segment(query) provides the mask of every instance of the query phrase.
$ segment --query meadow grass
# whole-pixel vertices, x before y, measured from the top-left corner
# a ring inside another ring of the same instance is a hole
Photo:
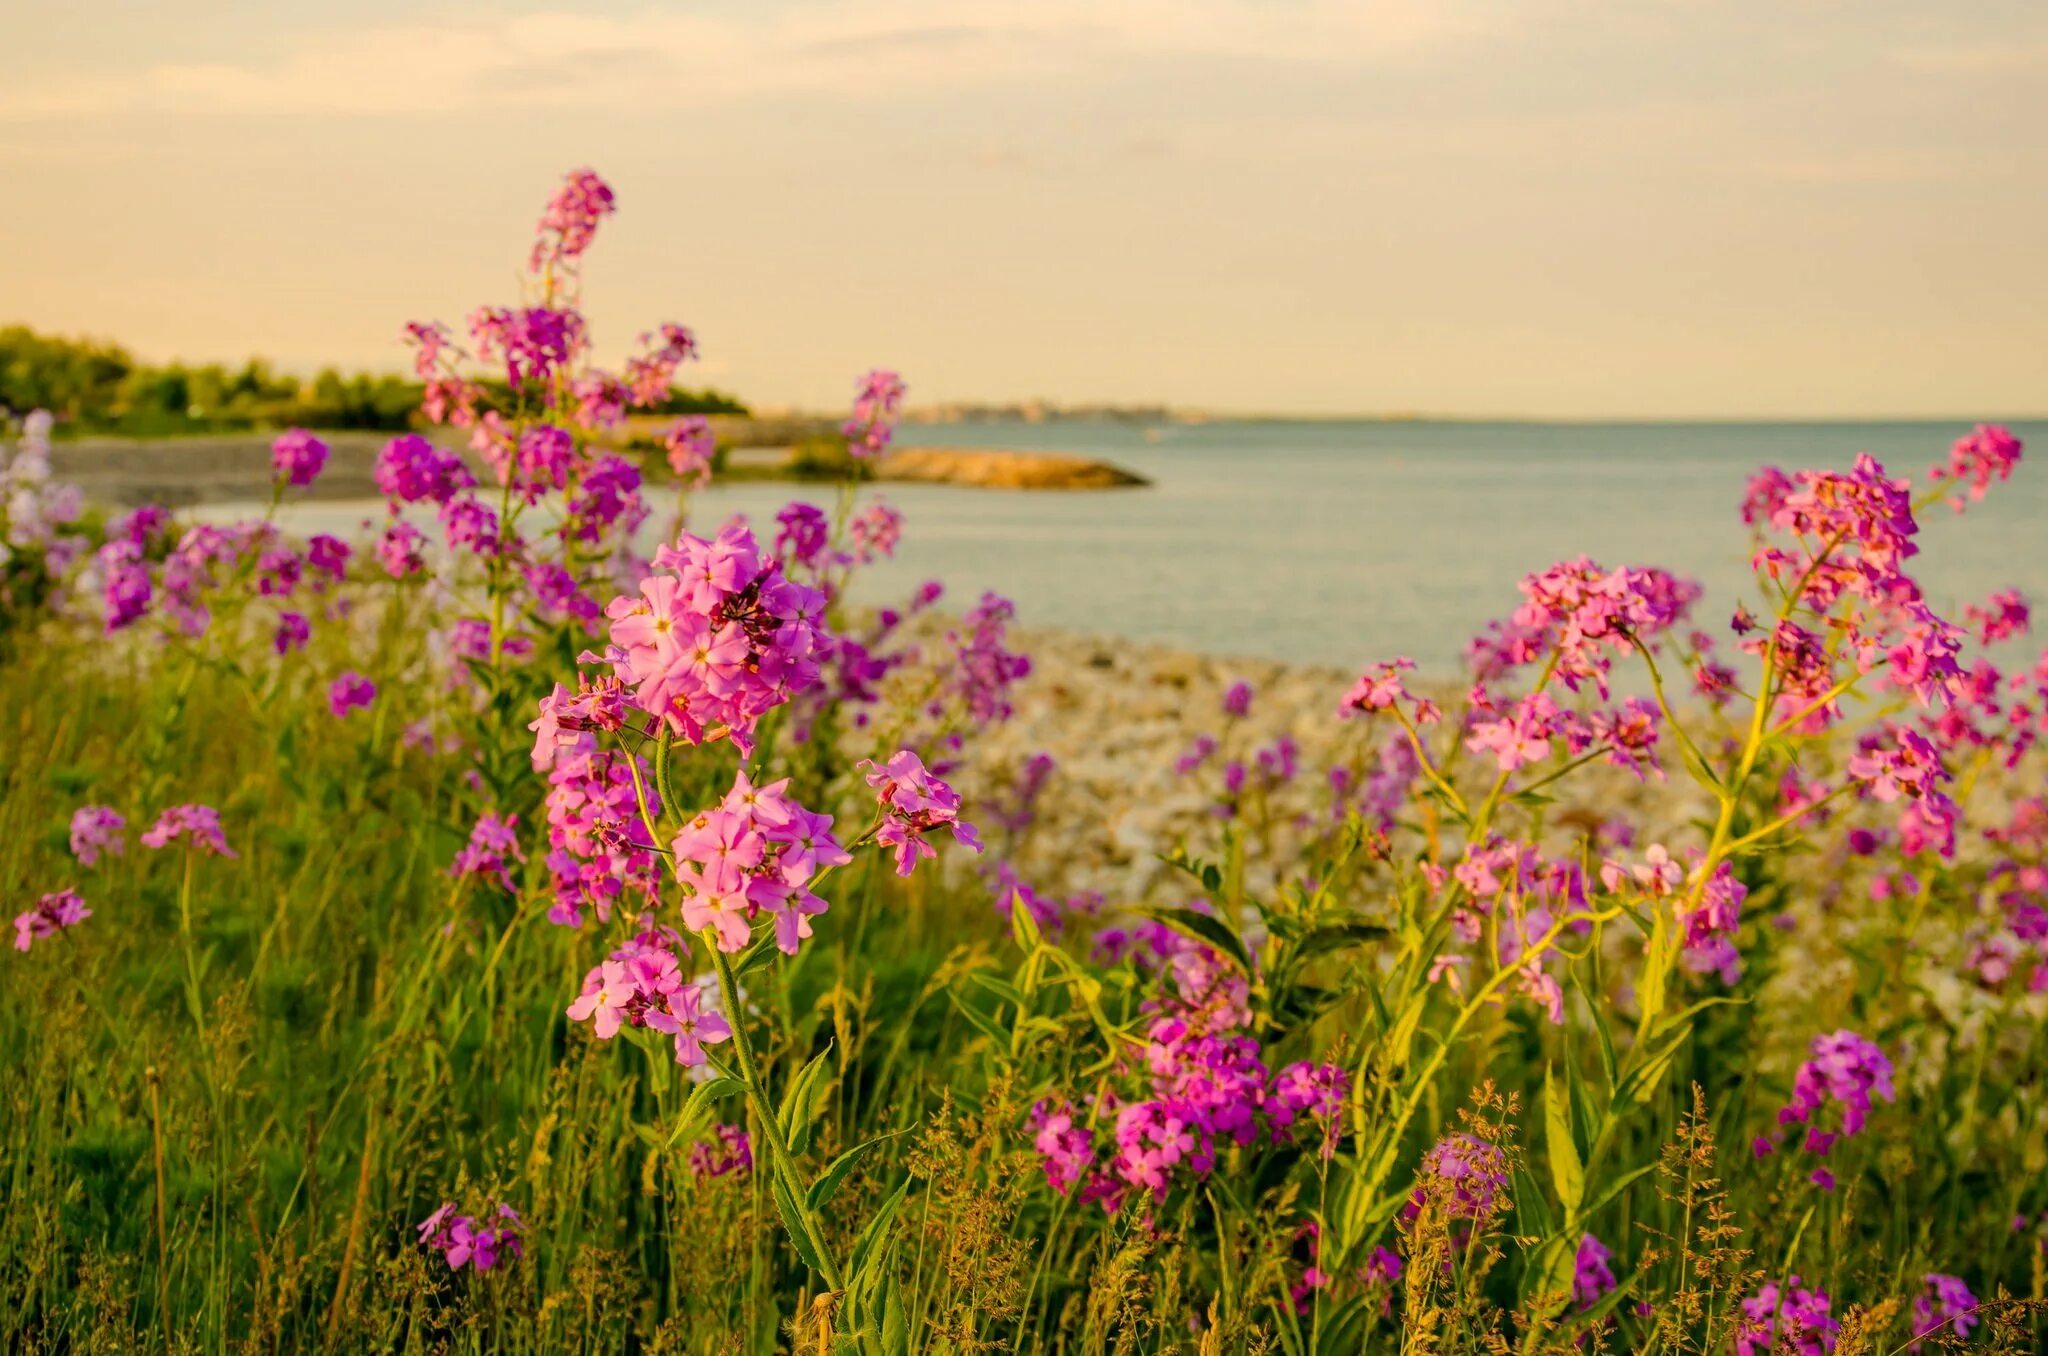
[[[902,519],[845,477],[832,510],[794,503],[767,527],[686,531],[687,490],[649,559],[642,474],[597,441],[628,404],[658,405],[695,337],[666,325],[620,379],[590,369],[575,272],[612,192],[581,170],[551,200],[532,262],[536,305],[478,311],[466,353],[441,326],[412,326],[431,416],[469,430],[495,485],[421,437],[394,438],[375,467],[391,513],[368,549],[279,531],[273,511],[326,465],[326,446],[299,430],[278,439],[270,510],[225,528],[146,509],[104,522],[47,481],[46,419],[7,457],[0,584],[0,890],[17,903],[17,949],[0,968],[0,1341],[26,1352],[723,1352],[1828,1353],[2040,1349],[2048,1224],[2048,1108],[2039,1076],[2048,1011],[2048,797],[2042,796],[2048,661],[2004,671],[1988,655],[2028,624],[2016,593],[1941,619],[1906,574],[1921,511],[2012,474],[2018,440],[1979,427],[1918,488],[1863,457],[1848,471],[1759,472],[1743,504],[1758,568],[1750,599],[1712,601],[1666,571],[1565,561],[1521,580],[1522,604],[1474,643],[1471,688],[1440,705],[1388,660],[1268,741],[1251,735],[1249,686],[1192,712],[1166,885],[1104,898],[1072,869],[1100,827],[1038,812],[1058,769],[986,758],[979,736],[1036,700],[999,596],[940,620],[929,588],[895,611],[850,608],[849,577],[898,545]],[[888,448],[903,382],[870,372],[842,436],[855,460]],[[678,425],[668,453],[685,485],[711,470],[705,427]],[[464,372],[510,362],[511,424]],[[1341,732],[1307,754],[1290,732],[1307,719]],[[1645,696],[1609,687],[1637,665]]]

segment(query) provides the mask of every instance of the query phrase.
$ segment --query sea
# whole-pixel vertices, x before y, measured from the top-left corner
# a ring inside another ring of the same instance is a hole
[[[1970,426],[1958,423],[1571,423],[1221,421],[1148,427],[1106,423],[915,425],[900,431],[900,445],[1054,450],[1102,457],[1148,477],[1150,487],[1100,492],[1009,492],[915,485],[883,485],[877,491],[905,515],[899,555],[869,572],[855,590],[866,602],[887,602],[936,577],[957,609],[993,590],[1015,601],[1021,623],[1131,637],[1210,653],[1355,666],[1396,655],[1412,656],[1426,674],[1453,675],[1471,635],[1518,604],[1517,581],[1531,571],[1584,554],[1605,565],[1658,565],[1706,585],[1699,618],[1715,625],[1755,593],[1750,574],[1751,539],[1738,510],[1748,475],[1760,466],[1846,468],[1858,452],[1871,452],[1895,475],[1922,476]],[[1959,515],[1944,505],[1923,513],[1923,551],[1912,564],[1931,602],[1950,615],[2000,589],[2017,588],[2041,604],[2048,629],[2048,422],[2009,423],[2031,449],[2014,475]],[[805,487],[751,483],[699,495],[691,515],[700,525],[739,511],[763,522]]]
[[[899,445],[1062,451],[1100,457],[1146,476],[1149,487],[1093,492],[1018,492],[892,483],[870,489],[904,514],[901,549],[857,578],[854,600],[883,606],[906,598],[929,578],[944,582],[946,606],[961,611],[989,591],[1013,600],[1020,624],[1126,637],[1229,657],[1247,656],[1354,667],[1389,656],[1412,656],[1426,676],[1455,677],[1467,639],[1518,604],[1518,578],[1582,553],[1605,565],[1660,565],[1706,586],[1698,620],[1715,631],[1742,601],[1758,602],[1748,569],[1752,543],[1738,511],[1747,477],[1760,466],[1846,468],[1858,452],[1872,453],[1894,474],[1920,478],[1970,425],[1952,422],[1596,423],[1219,420],[1151,425],[1104,422],[917,424],[900,430]],[[2048,421],[2006,421],[2030,447],[2016,474],[1959,514],[1940,504],[1923,513],[1922,552],[1911,564],[1931,602],[1949,616],[1999,590],[2017,588],[2048,611]],[[737,513],[772,532],[775,512],[794,498],[832,507],[832,487],[748,481],[691,496],[691,527],[705,533]],[[363,505],[312,504],[292,515],[330,530],[363,517]]]

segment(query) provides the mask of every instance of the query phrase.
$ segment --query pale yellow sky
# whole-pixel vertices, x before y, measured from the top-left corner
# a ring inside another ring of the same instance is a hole
[[[8,68],[0,86],[0,320],[119,338],[144,356],[400,367],[399,325],[515,298],[528,229],[561,170],[588,163],[613,182],[622,205],[589,258],[589,305],[604,350],[667,318],[696,328],[708,360],[693,374],[762,402],[837,406],[866,366],[900,367],[916,401],[1043,396],[1267,411],[1640,416],[2014,415],[2048,410],[2048,6],[2036,0],[1626,0],[908,0],[601,5],[373,0],[343,4],[0,0]]]

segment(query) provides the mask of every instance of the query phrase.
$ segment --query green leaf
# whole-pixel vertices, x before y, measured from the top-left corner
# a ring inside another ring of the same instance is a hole
[[[1212,899],[1221,893],[1223,884],[1223,873],[1215,864],[1180,853],[1175,853],[1161,857],[1166,863],[1181,870],[1197,880]]]
[[[1559,1080],[1554,1067],[1547,1070],[1543,1094],[1547,1149],[1552,1179],[1567,1218],[1576,1216],[1583,1198],[1584,1178],[1582,1157],[1574,1138],[1568,1091]]]
[[[1725,995],[1714,995],[1700,1000],[1677,1012],[1663,1018],[1652,1028],[1650,1035],[1652,1040],[1659,1039],[1707,1009],[1723,1005],[1747,1005],[1749,999]]]
[[[1525,1167],[1518,1164],[1513,1171],[1515,1186],[1514,1206],[1519,1215],[1529,1223],[1528,1233],[1538,1237],[1548,1237],[1554,1228],[1549,1212],[1548,1205],[1537,1183]]]
[[[1029,909],[1016,902],[1013,897],[1009,911],[1009,919],[1013,938],[1027,955],[1036,950],[1042,941],[1042,933],[1036,918]]]
[[[1579,989],[1593,1015],[1593,1023],[1598,1040],[1606,1088],[1611,1098],[1618,1076],[1617,1059],[1604,1005],[1595,1001],[1592,993],[1577,966],[1572,968],[1573,982]]]
[[[735,979],[739,978],[765,966],[779,953],[774,943],[772,929],[770,933],[753,943],[741,954],[734,967]]]
[[[882,1350],[889,1356],[908,1356],[911,1350],[906,1313],[899,1289],[890,1285],[885,1296],[881,1329]]]
[[[1627,1172],[1613,1182],[1586,1210],[1578,1223],[1583,1224],[1620,1197],[1631,1185],[1658,1166],[1656,1160],[1652,1161]]]
[[[880,1241],[888,1236],[894,1220],[908,1192],[910,1180],[907,1176],[891,1195],[872,1213],[853,1247],[850,1264],[850,1286],[867,1275],[869,1266],[877,1263],[880,1255],[876,1250]]]
[[[1219,916],[1189,909],[1157,906],[1139,906],[1134,912],[1208,945],[1236,961],[1246,976],[1254,973],[1249,950],[1233,928]]]
[[[1548,1239],[1540,1248],[1525,1274],[1524,1285],[1524,1303],[1535,1313],[1549,1318],[1571,1300],[1576,1254],[1576,1243],[1567,1224],[1559,1234]]]
[[[718,1076],[697,1085],[692,1091],[667,1141],[662,1147],[671,1148],[686,1134],[708,1119],[712,1102],[744,1091],[744,1083],[734,1079]]]
[[[980,1032],[998,1045],[1007,1048],[1010,1040],[1009,1034],[998,1023],[994,1017],[971,1004],[954,989],[949,987],[946,991],[948,997],[960,1013]]]
[[[832,1049],[829,1041],[827,1046],[809,1061],[792,1081],[778,1109],[777,1118],[792,1152],[801,1153],[808,1148],[818,1091],[826,1075],[825,1062]]]
[[[1364,942],[1381,939],[1391,935],[1391,930],[1384,926],[1357,920],[1316,926],[1304,934],[1297,947],[1297,953],[1304,959],[1347,948]]]
[[[876,1145],[909,1132],[910,1126],[903,1129],[873,1137],[841,1153],[807,1191],[807,1206],[814,1212],[821,1210],[831,1199],[861,1157]]]
[[[973,971],[968,976],[969,980],[984,989],[1018,1008],[1021,1013],[1027,1005],[1024,995],[1015,985],[982,971]]]
[[[1628,1101],[1645,1105],[1661,1085],[1679,1049],[1690,1036],[1690,1028],[1680,1029],[1661,1046],[1652,1050],[1642,1065],[1625,1077],[1614,1095],[1617,1106]]]
[[[1638,984],[1639,1029],[1647,1032],[1661,1014],[1665,1003],[1667,977],[1672,961],[1672,938],[1666,912],[1659,909],[1654,916],[1650,937]]]
[[[1034,1016],[1017,1023],[1016,1030],[1020,1049],[1042,1040],[1064,1036],[1068,1028],[1065,1024],[1050,1017]]]
[[[772,1187],[776,1205],[786,1232],[799,1256],[812,1271],[822,1274],[820,1262],[800,1222],[802,1217],[779,1175],[771,1172]]]

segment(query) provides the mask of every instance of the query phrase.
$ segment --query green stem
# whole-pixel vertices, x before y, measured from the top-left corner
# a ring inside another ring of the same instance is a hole
[[[194,848],[185,849],[179,896],[180,938],[185,966],[186,992],[188,1007],[202,1044],[208,1037],[205,1020],[199,966],[192,926],[191,898]]]
[[[661,812],[664,817],[679,817],[681,813],[680,803],[675,795],[670,773],[670,754],[673,735],[666,719],[662,718],[656,744],[653,761],[653,768],[656,786],[661,802]]]
[[[782,1134],[779,1121],[765,1097],[760,1069],[746,1034],[737,981],[729,955],[718,948],[716,935],[708,929],[702,936],[711,954],[725,1012],[732,1032],[731,1042],[747,1100],[769,1148],[772,1167],[790,1198],[796,1226],[804,1232],[825,1281],[835,1291],[845,1290],[844,1278],[805,1199],[805,1189],[796,1171],[793,1155]]]

